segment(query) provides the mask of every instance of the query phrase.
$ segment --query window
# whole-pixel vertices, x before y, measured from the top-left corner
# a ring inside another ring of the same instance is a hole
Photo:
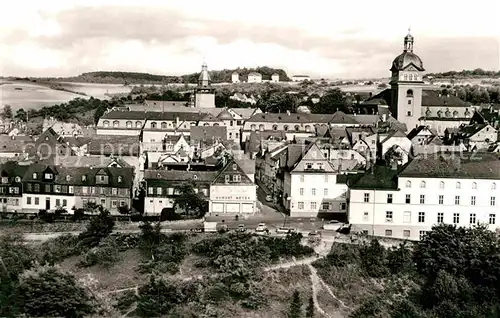
[[[411,188],[411,181],[406,181],[406,188]]]
[[[455,196],[455,205],[460,205],[460,196]]]
[[[392,230],[387,230],[389,229],[385,230],[385,236],[392,236]]]
[[[445,184],[442,180],[440,183],[440,189],[444,189],[445,188]]]
[[[316,190],[317,189],[313,188],[311,190],[311,195],[314,196],[316,195]]]
[[[405,198],[405,202],[406,204],[410,204],[411,202],[411,196],[410,194],[406,194]]]
[[[37,197],[35,197],[35,201],[34,199],[35,205],[39,205],[39,198]]]
[[[225,183],[229,183],[230,179],[230,176],[229,175],[225,175]]]
[[[325,175],[324,178],[324,182],[327,183],[328,183],[328,175]]]
[[[87,194],[88,192],[88,187],[82,187],[82,192],[83,194]]]
[[[426,182],[425,181],[421,181],[420,186],[420,188],[426,188]]]
[[[117,200],[113,200],[112,203],[112,207],[117,207]]]
[[[162,195],[162,188],[161,187],[157,187],[157,193],[158,195]]]
[[[304,208],[304,202],[298,202],[298,208],[301,210],[305,209]]]
[[[132,128],[132,122],[131,121],[127,121],[126,124],[126,128]]]
[[[443,223],[444,217],[444,213],[442,212],[438,212],[437,217],[437,223]]]
[[[438,198],[438,204],[442,205],[444,202],[444,195],[439,195]]]
[[[393,194],[387,194],[387,203],[392,204],[393,202]]]
[[[113,127],[115,128],[119,127],[119,121],[113,121]]]
[[[142,127],[142,123],[140,121],[136,121],[135,125],[137,129],[138,128],[141,128]]]
[[[406,237],[410,237],[410,230],[403,230],[403,236]]]
[[[491,188],[492,190],[496,190],[496,183],[492,183]]]
[[[472,189],[475,189],[473,190],[477,189],[477,184],[478,183],[474,182],[472,184]]]
[[[153,194],[153,187],[148,187],[148,194]]]
[[[101,199],[100,202],[100,203],[103,207],[104,205],[105,207],[106,201],[105,199]]]
[[[471,196],[471,200],[470,205],[474,206],[475,204],[476,206],[476,196]]]
[[[304,175],[301,175],[300,178],[300,182],[304,182]]]
[[[259,125],[259,130],[262,131],[264,131],[264,125],[262,124]]]
[[[166,122],[162,122],[161,125],[161,129],[167,129],[167,123]]]
[[[412,112],[411,111],[407,111],[407,116],[410,117],[412,116]],[[409,102],[411,102],[410,100]]]
[[[413,90],[409,89],[407,91],[407,97],[413,97]]]
[[[366,203],[370,201],[370,194],[368,193],[364,193],[364,202]]]
[[[86,175],[82,175],[81,179],[82,181],[86,181],[87,179]]]
[[[32,198],[31,197],[27,197],[27,205],[31,205],[32,201]]]
[[[422,195],[421,193],[420,198],[420,204],[425,204],[425,195]]]
[[[496,215],[494,214],[489,214],[489,224],[495,224],[496,222]]]
[[[151,124],[151,128],[154,129],[158,128],[157,127],[157,123],[156,122],[152,122]]]
[[[403,214],[403,223],[411,223],[411,212],[409,211],[405,211]]]
[[[56,207],[60,207],[60,199],[56,199],[55,203]]]
[[[299,193],[302,197],[304,194],[304,188],[300,188],[299,191]]]
[[[454,224],[458,224],[460,221],[460,217],[459,213],[454,213],[453,216],[453,222]]]
[[[369,219],[369,213],[368,212],[364,212],[363,217],[363,221],[368,221]]]
[[[340,210],[342,211],[346,210],[346,203],[340,203]]]
[[[112,195],[117,195],[117,188],[112,188]]]
[[[470,213],[470,217],[469,222],[471,224],[475,224],[476,222],[476,213]]]
[[[51,191],[51,185],[50,184],[46,184],[45,187],[45,191],[46,193],[50,193]]]
[[[490,204],[491,206],[495,206],[496,204],[496,198],[494,197],[490,197]]]
[[[329,210],[329,203],[322,203],[322,210]]]
[[[62,205],[63,207],[67,207],[67,200],[65,199],[62,200]]]
[[[118,183],[124,182],[123,181],[123,177],[122,176],[118,176]]]
[[[386,211],[386,222],[392,222],[393,220],[393,212],[391,211]]]
[[[53,179],[53,175],[50,173],[45,173],[44,176],[44,178],[48,180],[52,180]]]
[[[422,230],[420,231],[419,232],[419,240],[423,240],[425,237],[426,233],[427,232]]]
[[[316,206],[316,202],[311,202],[310,204],[310,208],[314,210],[315,210],[317,205]]]
[[[328,196],[328,188],[324,188],[324,192],[323,190],[324,196]]]
[[[424,223],[425,221],[425,212],[419,212],[418,215],[418,222],[420,223]]]
[[[241,176],[239,175],[233,175],[233,182],[240,182],[241,180]]]
[[[105,128],[109,127],[109,121],[105,120],[104,122],[103,120],[103,125]]]
[[[461,184],[462,183],[458,182],[456,184],[456,189],[461,189]]]
[[[74,194],[74,186],[69,186],[68,189],[68,193],[72,194],[73,192]]]

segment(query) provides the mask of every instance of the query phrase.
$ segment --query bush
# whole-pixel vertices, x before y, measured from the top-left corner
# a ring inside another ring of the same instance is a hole
[[[101,241],[97,247],[91,249],[86,253],[84,254],[83,258],[79,264],[84,267],[89,267],[95,265],[101,265],[108,268],[115,264],[120,260],[119,247],[115,237],[111,236],[105,238]]]
[[[183,302],[183,296],[182,294],[174,283],[165,281],[165,280],[151,276],[150,280],[147,284],[140,287],[139,290],[139,295],[137,301],[137,313],[143,317],[154,317],[167,316],[174,307],[175,306]]]
[[[28,316],[45,317],[54,317],[58,316],[69,317],[82,317],[93,313],[92,299],[83,287],[78,285],[75,279],[72,275],[66,274],[54,267],[50,266],[42,266],[26,272],[21,277],[17,293],[21,301],[24,305],[24,310]]]
[[[125,311],[129,310],[132,305],[137,301],[137,296],[134,290],[126,290],[128,291],[124,291],[119,297],[118,296],[116,301],[115,308],[116,308],[122,312]]]
[[[101,207],[100,208],[100,213],[96,216],[91,219],[85,231],[79,234],[80,244],[83,246],[91,248],[97,246],[101,240],[111,234],[113,230],[115,224],[114,220],[108,211]]]
[[[39,257],[42,264],[54,265],[62,261],[71,256],[80,254],[79,243],[78,237],[70,234],[66,234],[49,240],[41,244],[38,249]]]

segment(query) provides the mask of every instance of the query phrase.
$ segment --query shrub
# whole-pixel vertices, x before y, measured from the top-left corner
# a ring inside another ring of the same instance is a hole
[[[122,293],[117,297],[115,307],[116,308],[122,312],[128,310],[137,300],[137,296],[134,290],[127,290]]]
[[[58,263],[71,256],[80,254],[79,244],[78,246],[79,241],[78,237],[70,234],[66,234],[49,240],[43,243],[39,246],[38,251],[40,258],[42,264],[54,265]]]
[[[69,317],[82,317],[88,315],[93,312],[92,301],[91,297],[82,286],[79,286],[73,276],[62,272],[56,268],[51,266],[42,266],[26,272],[21,276],[19,287],[17,291],[20,300],[24,305],[24,309],[27,315],[41,317],[54,317],[58,316]]]
[[[97,265],[101,265],[104,267],[110,267],[120,260],[119,247],[115,237],[111,236],[105,238],[101,241],[97,247],[91,249],[85,253],[81,262],[80,263],[81,266],[86,267]]]
[[[80,242],[82,246],[91,248],[97,246],[101,240],[111,234],[113,230],[115,224],[114,220],[108,211],[101,207],[100,208],[100,213],[96,216],[91,219],[85,231],[79,234]]]
[[[137,313],[143,317],[154,317],[167,316],[174,306],[182,303],[183,299],[182,295],[175,284],[153,276],[151,276],[150,281],[139,288],[139,295],[137,301]]]

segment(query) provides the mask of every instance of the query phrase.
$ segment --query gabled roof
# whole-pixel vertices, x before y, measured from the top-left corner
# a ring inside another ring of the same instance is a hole
[[[190,171],[168,170],[156,170],[148,169],[144,171],[144,179],[147,181],[148,185],[159,184],[172,183],[185,182],[191,181],[196,182],[203,182],[210,183],[214,180],[218,173],[217,171]]]
[[[334,113],[329,123],[334,124],[352,124],[354,125],[359,123],[354,119],[352,115],[348,115],[341,111],[338,111]]]
[[[422,89],[422,107],[468,107],[471,105],[468,103],[463,101],[456,96],[451,94],[447,95],[442,95],[439,91],[431,89]],[[384,100],[386,105],[392,105],[392,93],[390,88],[389,88],[375,95],[368,99],[365,103],[370,104],[376,103],[380,104],[382,102],[379,100]]]
[[[221,122],[221,120],[214,116],[210,114],[206,114],[201,120],[201,121],[206,122]]]
[[[455,154],[446,154],[446,158],[442,156],[425,156],[419,157],[410,162],[406,168],[400,174],[401,177],[407,177],[444,178],[455,178],[478,179],[489,179],[500,180],[500,162],[498,155],[483,153],[479,156],[474,153],[468,154],[459,153]]]
[[[421,125],[420,125],[408,133],[407,137],[411,140],[415,137],[421,132],[425,130],[426,131],[427,131],[433,135],[436,136],[437,134],[429,128],[427,126]]]
[[[489,124],[475,124],[473,125],[467,125],[459,127],[459,132],[463,134],[466,137],[471,137],[473,136],[482,130],[487,127],[491,127],[493,129]]]
[[[390,139],[391,138],[401,137],[402,138],[407,138],[406,134],[405,134],[399,130],[392,130],[394,131],[390,131],[388,135],[380,142],[383,143]]]
[[[229,186],[236,186],[242,184],[249,185],[254,183],[248,176],[246,172],[232,159],[228,161],[225,167],[223,167],[217,176],[212,183],[212,185],[219,184],[217,185],[226,184]],[[233,178],[234,175],[240,175],[240,181],[235,181]],[[230,177],[227,183],[226,181],[226,177],[228,174]]]

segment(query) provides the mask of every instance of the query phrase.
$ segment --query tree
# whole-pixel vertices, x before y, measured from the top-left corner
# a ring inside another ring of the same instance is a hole
[[[295,290],[292,296],[292,298],[289,311],[287,317],[290,318],[299,318],[303,317],[302,302],[299,291]]]
[[[306,309],[306,317],[311,318],[315,317],[314,316],[315,310],[315,306],[313,297],[311,296],[309,299],[308,305]]]
[[[333,89],[328,91],[322,96],[317,104],[314,104],[311,110],[314,113],[334,114],[338,110],[342,111],[346,113],[350,112],[350,111],[346,104],[346,101],[342,92],[340,89]]]
[[[21,276],[18,290],[17,291],[20,300],[24,305],[24,310],[28,316],[45,317],[82,317],[93,313],[92,299],[85,289],[77,284],[74,276],[64,273],[55,267],[49,266],[38,266],[32,270],[28,270]]]
[[[3,112],[1,113],[1,117],[4,119],[12,119],[13,117],[12,107],[9,105],[5,105],[3,108]]]
[[[95,265],[101,265],[104,267],[109,268],[120,260],[120,253],[119,255],[120,248],[115,237],[111,236],[107,236],[100,241],[98,246],[91,249],[84,255],[82,260],[80,264],[85,267],[89,267]]]
[[[143,317],[154,317],[167,316],[174,307],[176,305],[181,303],[183,299],[182,295],[175,284],[156,277],[152,275],[149,282],[139,288],[139,294],[137,304],[137,313]]]
[[[28,118],[27,115],[26,111],[22,108],[18,110],[17,111],[15,117],[15,118],[19,120],[19,121],[26,122]]]
[[[203,217],[207,210],[207,203],[203,200],[199,194],[195,192],[193,183],[183,183],[175,188],[175,190],[178,194],[174,202],[174,209],[179,209],[183,210],[185,214],[190,215],[197,217]]]
[[[97,246],[101,240],[111,234],[114,228],[115,222],[109,211],[105,209],[102,206],[98,208],[100,212],[96,217],[91,218],[90,222],[85,231],[79,234],[80,242],[82,246],[90,247],[91,248]]]
[[[369,276],[378,278],[386,276],[388,273],[388,268],[386,262],[386,256],[387,252],[385,248],[381,245],[377,239],[373,239],[369,244],[365,245],[360,248],[360,252],[361,266]]]

